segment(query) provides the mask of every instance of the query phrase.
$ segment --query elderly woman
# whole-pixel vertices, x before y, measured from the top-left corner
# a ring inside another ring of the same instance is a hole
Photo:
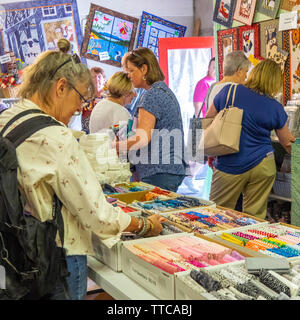
[[[126,104],[130,104],[132,100],[136,94],[127,73],[123,72],[117,72],[108,80],[106,85],[107,97],[96,104],[91,113],[89,128],[91,133],[98,132],[102,130],[108,129],[115,125],[120,124],[120,122],[124,122],[127,124],[129,119],[132,117],[125,107]]]
[[[25,210],[37,218],[43,221],[52,219],[52,198],[55,193],[62,203],[62,214],[64,225],[64,245],[67,255],[67,263],[70,274],[67,281],[72,299],[83,299],[86,293],[87,279],[87,255],[94,255],[91,239],[92,232],[98,236],[109,248],[119,241],[122,231],[141,232],[149,236],[159,234],[162,229],[159,216],[152,216],[147,219],[131,217],[118,208],[108,204],[102,191],[101,187],[85,154],[72,134],[72,130],[66,126],[74,112],[81,112],[84,104],[93,93],[93,86],[90,72],[85,65],[81,64],[78,56],[71,56],[62,52],[46,51],[39,56],[34,63],[24,70],[23,79],[19,93],[21,100],[11,108],[1,114],[0,121],[0,130],[14,116],[26,110],[42,110],[47,115],[59,121],[63,126],[51,126],[40,130],[24,141],[17,149],[17,153],[19,168],[18,180],[20,190],[25,200]],[[67,299],[61,285],[57,280],[57,286],[47,295],[49,299]],[[32,113],[18,119],[7,132],[23,121],[37,114]]]
[[[239,152],[224,156],[219,156],[215,159],[210,197],[218,205],[233,209],[241,192],[243,195],[243,211],[256,217],[264,219],[266,217],[267,199],[273,185],[276,174],[276,168],[270,134],[273,129],[275,130],[280,142],[287,152],[291,153],[291,144],[296,140],[287,128],[287,115],[282,105],[273,98],[280,90],[282,86],[282,75],[280,67],[273,60],[266,59],[253,68],[245,85],[238,85],[234,102],[234,106],[243,109],[242,127]],[[218,94],[215,98],[213,103],[209,109],[206,117],[213,117],[221,110],[225,107],[227,95],[230,85],[226,85]],[[229,100],[229,106],[231,103],[232,95]]]
[[[224,76],[222,80],[218,82],[213,85],[211,90],[206,99],[209,107],[213,102],[214,98],[223,87],[230,83],[234,83],[243,84],[245,83],[247,74],[249,70],[251,64],[246,56],[243,51],[233,51],[225,56],[223,64]]]
[[[130,162],[136,165],[137,174],[140,180],[153,185],[176,192],[185,175],[185,165],[183,151],[183,131],[180,107],[175,95],[164,82],[164,75],[153,52],[147,48],[139,48],[130,52],[126,59],[126,67],[133,85],[136,88],[144,88],[146,91],[143,95],[138,105],[138,119],[136,131],[136,135],[132,136],[128,140],[116,143],[120,152],[130,150],[129,157]]]

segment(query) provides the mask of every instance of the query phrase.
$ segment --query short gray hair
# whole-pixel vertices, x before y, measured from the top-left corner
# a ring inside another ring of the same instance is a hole
[[[239,51],[234,51],[230,53],[225,56],[223,64],[224,76],[231,76],[236,73],[239,69],[244,69],[248,67],[250,67],[250,62],[246,56],[243,51],[237,50]]]

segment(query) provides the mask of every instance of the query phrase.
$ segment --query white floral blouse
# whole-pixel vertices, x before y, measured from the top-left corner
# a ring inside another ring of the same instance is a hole
[[[26,200],[25,210],[41,220],[52,219],[52,199],[55,192],[63,204],[62,213],[64,224],[65,234],[64,245],[68,255],[94,255],[91,239],[92,232],[99,236],[108,247],[113,246],[120,238],[121,232],[129,225],[131,218],[119,208],[111,206],[106,200],[100,185],[89,162],[70,129],[65,126],[50,126],[35,133],[17,148],[17,154],[19,166],[18,173],[18,178],[20,189]],[[38,108],[38,106],[29,100],[25,99],[2,113],[0,117],[0,131],[13,116],[27,109]],[[38,114],[31,114],[21,118],[11,125],[6,134],[19,123]]]

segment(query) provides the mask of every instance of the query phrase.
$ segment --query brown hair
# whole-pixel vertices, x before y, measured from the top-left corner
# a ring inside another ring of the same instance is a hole
[[[58,40],[57,45],[57,46],[59,50],[60,51],[64,53],[68,53],[68,51],[69,51],[71,47],[71,43],[66,39],[64,38],[62,38]]]
[[[129,61],[133,64],[138,68],[141,69],[144,64],[147,65],[147,73],[145,77],[148,85],[152,85],[154,83],[158,81],[162,81],[166,78],[165,77],[158,63],[157,59],[152,50],[142,47],[134,50],[130,52],[129,53],[125,58],[126,65],[127,67],[127,62]]]

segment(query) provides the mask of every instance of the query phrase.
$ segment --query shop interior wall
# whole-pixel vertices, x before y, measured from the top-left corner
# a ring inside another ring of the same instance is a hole
[[[213,28],[214,32],[213,32],[215,43],[215,48],[216,68],[216,77],[218,81],[218,50],[217,35],[217,31],[225,29],[227,29],[227,28],[217,23],[214,23],[213,21]],[[255,12],[253,20],[253,23],[255,23],[267,20],[271,20],[271,18],[263,14],[256,12]],[[239,27],[245,25],[241,23],[234,20],[231,28]],[[287,11],[280,9],[277,14],[276,20],[277,19],[278,19],[280,14]],[[215,6],[216,0],[213,0],[213,11]]]
[[[91,3],[135,17],[140,20],[143,11],[156,15],[164,19],[186,26],[187,28],[185,36],[192,36],[194,19],[193,8],[193,0],[186,0],[182,1],[174,0],[121,0],[77,0],[77,4],[81,23],[82,30],[84,30],[87,15],[88,15]],[[121,69],[104,63],[87,60],[88,68],[98,66],[104,69],[107,78]],[[18,2],[18,0],[0,0],[0,3],[7,3]],[[136,38],[137,39],[139,28],[138,26]],[[135,49],[136,39],[135,41],[134,47]]]

